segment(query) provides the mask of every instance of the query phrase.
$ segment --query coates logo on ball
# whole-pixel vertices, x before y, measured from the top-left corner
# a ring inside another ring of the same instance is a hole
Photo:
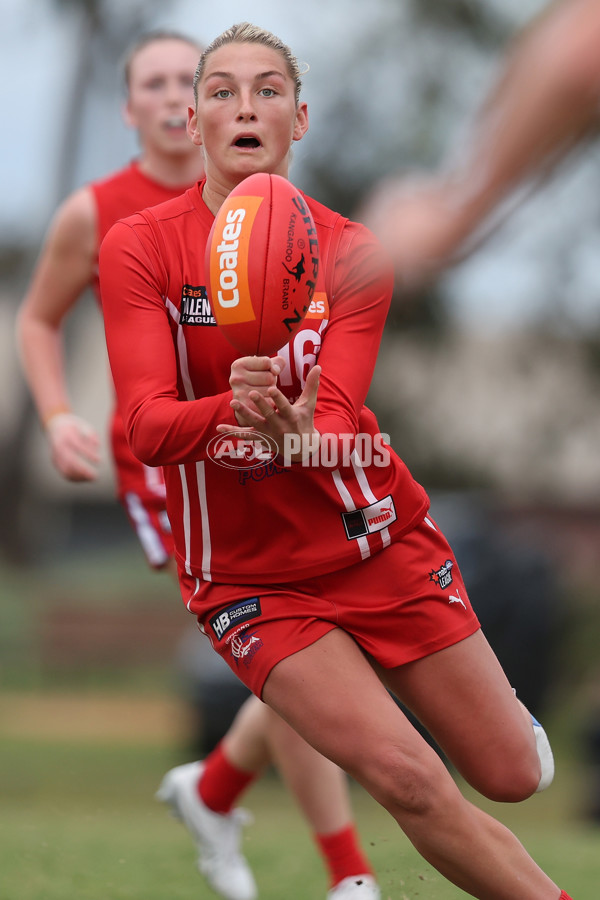
[[[315,293],[319,264],[319,248],[314,221],[303,196],[288,180],[281,176],[259,173],[244,179],[228,196],[216,215],[206,247],[207,290],[217,324],[231,344],[244,356],[259,355],[271,356],[288,343],[301,326]]]
[[[233,431],[218,435],[210,440],[207,447],[207,455],[216,463],[224,468],[235,469],[252,469],[264,466],[273,461],[279,455],[279,449],[273,439],[256,431],[245,437],[240,437],[238,433]]]

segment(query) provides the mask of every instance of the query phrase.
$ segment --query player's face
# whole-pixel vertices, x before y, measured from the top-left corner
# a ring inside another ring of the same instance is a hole
[[[168,154],[177,154],[197,152],[190,143],[187,133],[187,109],[193,98],[192,83],[200,52],[196,48],[185,42],[173,38],[153,42],[140,49],[131,62],[129,90],[126,112],[127,122],[138,131],[142,148]]]
[[[196,112],[190,110],[189,129],[193,142],[204,147],[206,176],[231,187],[254,172],[266,172],[287,177],[291,143],[302,138],[308,127],[306,104],[296,104],[295,86],[281,54],[271,48],[252,43],[229,43],[211,53],[207,59],[202,79],[198,86],[198,103]]]

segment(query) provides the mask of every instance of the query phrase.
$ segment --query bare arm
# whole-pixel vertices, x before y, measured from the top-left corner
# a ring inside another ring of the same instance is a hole
[[[64,477],[73,480],[87,480],[96,477],[96,465],[98,461],[98,439],[89,425],[72,415],[65,374],[62,328],[63,320],[92,280],[96,263],[97,244],[95,207],[91,191],[83,188],[70,196],[58,210],[51,225],[17,319],[17,338],[24,373],[41,420],[47,430],[54,464]]]
[[[366,209],[364,216],[393,254],[400,275],[409,286],[417,284],[471,248],[471,240],[502,201],[530,177],[542,178],[584,137],[596,127],[600,118],[600,4],[595,0],[563,0],[551,4],[509,47],[500,77],[473,124],[469,138],[456,163],[439,176],[416,179],[401,178],[385,184]]]
[[[540,18],[529,27],[509,50],[501,77],[475,123],[470,149],[465,155],[462,171],[456,174],[464,181],[463,194],[465,225],[471,228],[516,185],[532,174],[541,174],[554,165],[597,124],[600,116],[600,5],[596,0],[564,0],[551,5]]]

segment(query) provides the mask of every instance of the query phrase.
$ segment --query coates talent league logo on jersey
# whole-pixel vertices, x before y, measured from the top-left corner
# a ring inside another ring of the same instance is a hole
[[[180,309],[180,325],[189,325],[216,326],[216,321],[212,311],[205,286],[202,285],[198,286],[183,284]]]

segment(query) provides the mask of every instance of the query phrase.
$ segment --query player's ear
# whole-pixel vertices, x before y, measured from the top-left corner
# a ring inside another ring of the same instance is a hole
[[[309,125],[307,106],[306,102],[300,102],[296,110],[296,117],[293,134],[293,141],[300,141],[308,129]]]
[[[130,105],[129,100],[124,102],[122,109],[122,116],[125,123],[129,128],[136,128],[136,123],[133,115],[131,109]]]
[[[198,122],[197,118],[197,114],[194,107],[188,106],[188,114],[187,133],[193,143],[199,146],[203,143],[197,127]]]

